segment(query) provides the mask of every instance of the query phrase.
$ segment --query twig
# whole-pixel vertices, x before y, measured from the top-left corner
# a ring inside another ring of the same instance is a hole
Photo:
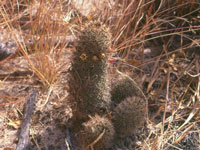
[[[92,143],[87,146],[87,150],[89,148],[92,150],[94,150],[94,146],[97,142],[98,144],[98,142],[103,136],[105,132],[105,128],[102,133],[96,138],[98,139],[95,139]]]
[[[51,94],[53,90],[53,89],[50,85],[49,91],[48,89],[48,94],[44,103],[41,107],[40,105],[41,110],[43,110],[46,104],[47,104]]]
[[[68,125],[68,121],[66,121],[66,131],[67,137],[65,139],[65,143],[67,147],[67,150],[70,150],[70,147],[72,147],[71,138],[70,137]]]
[[[163,135],[164,133],[164,128],[166,120],[166,110],[167,106],[169,103],[169,89],[170,85],[169,87],[170,81],[170,69],[168,69],[167,74],[167,78],[166,93],[166,99],[165,104],[163,117],[162,122],[161,134]],[[163,136],[160,137],[163,139]],[[165,145],[161,145],[162,147]]]
[[[29,136],[30,122],[31,116],[34,109],[34,105],[36,98],[37,94],[36,90],[35,92],[34,90],[28,99],[25,108],[26,106],[25,111],[25,113],[23,119],[20,133],[19,137],[19,141],[17,147],[17,149],[15,150],[26,150],[29,143]]]

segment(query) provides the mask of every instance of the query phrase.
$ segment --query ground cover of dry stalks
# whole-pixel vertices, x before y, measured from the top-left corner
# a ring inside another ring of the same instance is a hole
[[[200,4],[198,0],[150,0],[111,0],[107,1],[83,0],[77,1],[55,0],[2,0],[0,3],[0,130],[0,150],[10,150],[16,148],[17,140],[23,115],[23,106],[32,91],[36,90],[38,94],[35,110],[32,117],[30,135],[31,140],[30,149],[55,150],[78,149],[78,145],[74,145],[70,148],[65,141],[66,135],[66,120],[72,116],[71,112],[70,103],[67,98],[67,71],[70,66],[70,58],[78,34],[82,26],[85,23],[91,20],[100,20],[110,27],[112,34],[112,47],[109,60],[110,64],[109,71],[111,79],[115,79],[120,76],[129,75],[139,86],[148,100],[148,117],[144,127],[139,129],[134,135],[114,142],[112,150],[200,150],[200,144],[200,36]]]

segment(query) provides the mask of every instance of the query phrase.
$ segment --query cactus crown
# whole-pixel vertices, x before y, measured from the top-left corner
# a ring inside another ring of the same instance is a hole
[[[115,104],[119,104],[121,101],[130,96],[137,95],[140,93],[140,92],[136,86],[138,86],[134,84],[132,80],[127,77],[122,77],[122,78],[118,80],[114,83],[113,83],[112,87],[113,86],[110,93],[111,93],[111,99]]]
[[[79,41],[77,46],[76,47],[77,51],[81,53],[83,53],[83,52],[91,58],[88,59],[94,59],[95,61],[95,57],[90,57],[92,56],[96,56],[96,58],[101,59],[104,54],[105,56],[109,47],[110,49],[111,41],[111,36],[108,28],[100,22],[96,21],[95,22],[91,22],[85,26],[81,33],[79,37]]]
[[[73,62],[74,68],[79,68],[80,73],[82,78],[83,77],[92,76],[97,75],[97,77],[102,77],[102,76],[107,70],[107,66],[108,50],[110,49],[111,41],[111,35],[108,28],[100,22],[96,21],[93,21],[84,26],[84,27],[80,34],[78,41],[77,40],[76,50],[74,53],[74,58]]]

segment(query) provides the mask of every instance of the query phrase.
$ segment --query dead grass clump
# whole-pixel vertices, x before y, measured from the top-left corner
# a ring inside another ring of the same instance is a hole
[[[104,16],[104,14],[102,19],[110,25],[113,32],[113,48],[120,54],[118,55],[126,58],[135,46],[140,48],[144,47],[149,44],[149,42],[153,43],[156,46],[165,45],[168,50],[175,50],[178,48],[188,46],[192,44],[194,40],[198,38],[199,32],[198,33],[199,28],[198,24],[199,24],[198,18],[199,6],[200,5],[197,0],[193,0],[189,2],[185,1],[175,0],[176,1],[168,0],[161,1],[157,0],[149,1],[144,0],[138,1],[124,0],[126,1],[118,1],[113,5],[109,8],[105,9],[105,13],[108,13],[109,15]]]
[[[36,74],[40,80],[45,86],[49,86],[55,83],[56,80],[61,68],[60,59],[62,55],[62,53],[65,47],[65,44],[62,39],[64,35],[66,36],[67,29],[64,26],[64,22],[60,21],[60,23],[54,18],[58,13],[55,8],[55,10],[51,8],[53,4],[48,4],[50,5],[45,7],[45,3],[42,3],[38,9],[39,11],[35,14],[35,18],[31,21],[31,38],[33,41],[28,49],[29,52],[35,52],[35,56],[34,56],[33,60],[35,63],[34,70]]]
[[[5,24],[5,28],[9,28],[10,31],[13,36],[16,43],[18,47],[18,51],[29,61],[30,68],[36,75],[44,86],[48,87],[54,84],[61,70],[61,64],[60,60],[62,55],[62,53],[66,46],[66,36],[69,31],[68,27],[62,18],[64,18],[62,10],[60,7],[62,2],[56,4],[50,1],[39,1],[41,2],[35,1],[30,5],[31,1],[16,1],[12,2],[8,2],[2,6],[1,12],[1,16],[4,20],[2,25]],[[28,55],[35,53],[31,57]],[[26,19],[20,17],[18,16],[26,17]],[[15,10],[20,7],[19,11]],[[23,12],[21,7],[24,7]],[[9,12],[12,10],[14,12]],[[27,14],[22,14],[25,12]],[[8,8],[14,8],[12,9]]]

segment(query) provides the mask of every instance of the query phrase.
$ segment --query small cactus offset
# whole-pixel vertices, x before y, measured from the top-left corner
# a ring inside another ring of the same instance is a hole
[[[140,96],[141,94],[141,93],[131,79],[127,77],[121,77],[121,78],[113,83],[110,93],[111,93],[111,100],[116,104],[118,104],[123,100],[128,97],[132,96],[136,96],[136,95]]]
[[[113,119],[112,119],[115,130],[119,137],[123,137],[128,136],[134,133],[135,130],[140,127],[144,124],[147,113],[147,107],[146,102],[143,98],[136,96],[126,97],[121,103],[118,104],[114,110],[113,115]]]
[[[104,117],[100,117],[99,115],[94,115],[96,116],[92,117],[91,118],[88,122],[84,123],[83,124],[83,130],[81,131],[82,137],[82,141],[84,149],[90,149],[90,145],[91,146],[96,150],[104,150],[110,147],[112,144],[113,138],[114,140],[115,131],[111,121]]]
[[[96,21],[97,22],[91,22],[85,26],[81,32],[76,46],[76,50],[73,55],[72,66],[71,65],[69,84],[69,91],[71,98],[76,104],[76,111],[75,116],[77,113],[79,117],[84,118],[88,116],[88,114],[100,113],[106,111],[109,107],[110,103],[110,99],[109,94],[107,87],[107,81],[108,51],[110,47],[111,42],[111,38],[110,34],[109,29],[100,22]]]

